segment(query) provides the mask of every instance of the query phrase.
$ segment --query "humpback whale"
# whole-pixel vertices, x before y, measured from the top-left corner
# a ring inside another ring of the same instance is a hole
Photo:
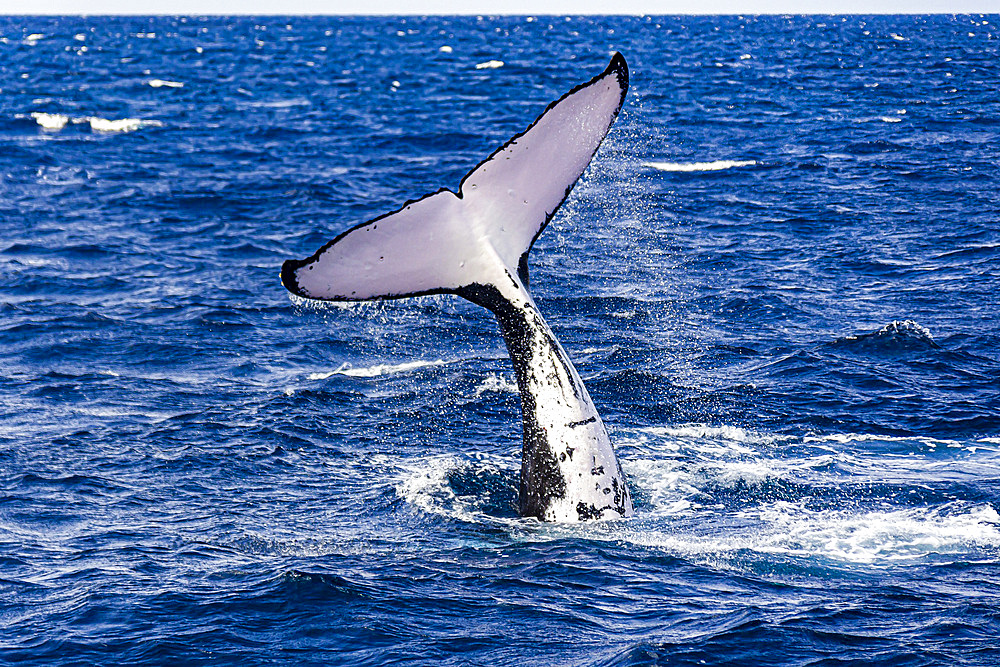
[[[463,177],[457,192],[445,188],[341,233],[306,259],[284,261],[280,281],[290,292],[308,299],[338,301],[393,299],[432,294],[457,294],[493,312],[511,358],[520,394],[523,437],[519,500],[519,515],[547,521],[566,522],[625,517],[633,514],[631,495],[604,424],[574,366],[539,311],[529,291],[527,254],[591,161],[622,107],[629,86],[626,59],[616,53],[603,73],[574,88],[547,107],[525,131],[513,137]]]

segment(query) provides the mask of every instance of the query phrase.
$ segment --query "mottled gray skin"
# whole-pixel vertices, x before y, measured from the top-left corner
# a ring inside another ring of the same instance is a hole
[[[519,512],[523,516],[563,522],[627,517],[634,513],[628,487],[604,425],[580,377],[520,281],[508,274],[511,282],[499,281],[498,286],[476,286],[460,291],[461,295],[491,310],[496,317],[511,358],[520,392],[523,435]]]

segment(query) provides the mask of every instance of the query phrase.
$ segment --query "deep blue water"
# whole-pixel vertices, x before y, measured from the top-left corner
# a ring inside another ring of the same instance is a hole
[[[0,18],[0,661],[7,664],[490,664],[1000,665],[1000,17],[763,18]],[[566,90],[600,72],[617,49],[633,67],[627,106],[590,169],[532,251],[532,290],[602,410],[638,503],[635,519],[566,527],[516,517],[520,430],[512,369],[491,315],[452,297],[339,307],[293,303],[277,279],[282,260],[307,256],[338,232],[459,178]]]

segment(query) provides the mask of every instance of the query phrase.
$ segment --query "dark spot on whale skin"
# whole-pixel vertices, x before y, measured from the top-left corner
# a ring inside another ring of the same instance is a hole
[[[584,420],[572,422],[566,425],[570,428],[576,428],[596,421],[596,416],[592,416],[589,418]]]
[[[592,467],[591,474],[596,476],[599,475],[603,475],[604,473],[604,467],[602,466],[598,466],[593,468]]]
[[[625,507],[628,496],[627,488],[624,484],[624,482],[619,482],[619,478],[615,477],[612,480],[612,487],[614,491],[613,501],[614,503],[614,509],[624,516],[626,512]],[[620,473],[620,465],[619,467],[619,475]]]
[[[566,454],[572,462],[573,454],[575,448],[570,447],[566,447]]]
[[[576,508],[579,520],[583,521],[601,518],[602,510],[581,501],[578,503]]]

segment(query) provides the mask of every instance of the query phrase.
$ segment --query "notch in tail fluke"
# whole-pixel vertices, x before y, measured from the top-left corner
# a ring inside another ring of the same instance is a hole
[[[553,103],[522,133],[513,137],[463,178],[458,193],[445,189],[403,205],[400,209],[346,230],[307,259],[285,261],[281,273],[282,284],[294,294],[311,299],[342,301],[397,298],[438,293],[458,293],[474,285],[489,285],[519,276],[526,288],[527,253],[590,162],[620,110],[628,89],[628,68],[624,58],[617,52],[604,72],[572,90]]]

